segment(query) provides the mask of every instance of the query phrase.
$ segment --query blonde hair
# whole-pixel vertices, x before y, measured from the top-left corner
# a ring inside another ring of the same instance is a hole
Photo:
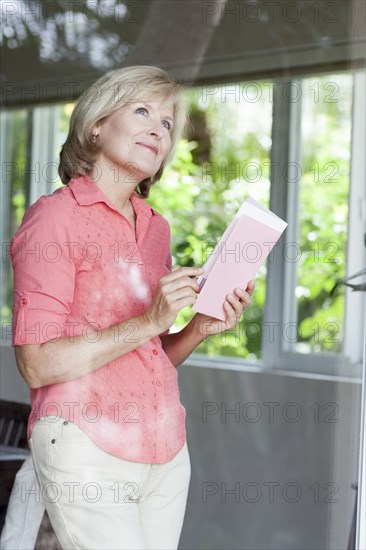
[[[164,168],[173,158],[187,119],[187,108],[181,97],[181,92],[187,87],[174,81],[172,77],[164,70],[153,66],[141,65],[114,70],[104,75],[82,93],[76,104],[71,116],[68,136],[60,152],[60,161],[58,171],[63,184],[67,184],[71,178],[90,174],[100,149],[99,144],[92,141],[92,128],[98,123],[126,104],[147,99],[166,100],[170,98],[173,102],[173,117],[174,123],[171,133],[171,149],[155,175],[140,182],[135,190],[142,198],[147,198],[151,187],[161,178]]]

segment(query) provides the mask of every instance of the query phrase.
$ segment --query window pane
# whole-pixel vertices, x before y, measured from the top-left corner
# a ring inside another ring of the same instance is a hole
[[[13,274],[8,255],[8,246],[11,238],[19,227],[29,202],[30,191],[29,187],[32,183],[32,179],[37,182],[37,189],[41,189],[40,195],[50,193],[62,185],[58,176],[53,182],[45,181],[45,176],[48,172],[44,168],[32,154],[31,132],[32,128],[32,112],[29,108],[4,112],[2,120],[2,132],[7,136],[6,145],[2,144],[2,158],[1,162],[3,179],[1,213],[2,217],[1,224],[3,235],[2,268],[1,303],[1,320],[3,328],[3,340],[11,333],[7,328],[11,323],[12,310]],[[52,107],[56,110],[57,121],[53,143],[54,147],[51,162],[58,161],[60,148],[64,142],[68,133],[69,121],[74,104],[63,104],[60,110],[59,106]],[[48,132],[48,128],[42,127],[42,131]],[[41,186],[38,180],[42,181]]]
[[[56,149],[55,153],[57,157],[57,165],[59,162],[59,156],[60,150],[62,146],[65,142],[68,134],[70,118],[74,108],[75,103],[65,103],[58,106],[60,115],[58,120],[56,138]],[[63,184],[58,176],[57,180],[55,184],[55,189],[63,186]]]
[[[337,279],[346,276],[346,256],[349,188],[350,184],[351,124],[352,94],[353,81],[351,75],[339,74],[303,80],[302,136],[302,172],[299,205],[299,226],[300,236],[298,266],[298,276],[296,292],[298,323],[298,340],[294,347],[297,352],[342,352],[344,306],[344,290],[341,286],[331,298],[329,294]]]
[[[244,200],[249,194],[268,207],[269,203],[271,130],[272,126],[272,85],[268,83],[233,83],[196,88],[186,92],[190,115],[190,123],[173,162],[149,197],[148,202],[166,217],[171,224],[173,267],[192,265],[201,266],[223,233]],[[256,290],[251,307],[246,311],[240,324],[231,331],[208,338],[196,349],[196,353],[241,357],[254,360],[260,357],[261,343],[261,327],[266,288],[265,283],[266,269],[263,265],[256,280]],[[172,330],[178,330],[190,320],[194,313],[186,307],[178,316]]]
[[[3,131],[6,136],[2,145],[2,157],[1,161],[2,171],[2,199],[1,210],[3,238],[2,264],[1,307],[1,321],[3,329],[3,337],[9,332],[5,329],[11,324],[12,308],[12,291],[13,287],[12,270],[8,255],[8,250],[10,239],[21,223],[27,204],[27,192],[26,188],[29,144],[29,126],[30,122],[28,109],[21,109],[3,113],[2,122],[4,126]]]

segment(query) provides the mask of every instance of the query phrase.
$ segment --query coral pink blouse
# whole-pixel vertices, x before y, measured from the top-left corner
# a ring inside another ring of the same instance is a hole
[[[136,215],[136,237],[129,222],[113,205],[93,180],[88,177],[78,177],[48,196],[43,196],[27,209],[21,225],[11,240],[10,256],[14,271],[13,346],[37,344],[64,337],[72,338],[81,335],[93,345],[99,331],[141,314],[148,308],[160,278],[172,270],[169,223],[134,192],[130,198]],[[28,424],[28,440],[38,418],[48,415],[61,416],[78,425],[102,449],[120,458],[146,463],[165,463],[173,459],[186,442],[185,422],[186,412],[180,401],[176,369],[162,348],[160,337],[156,336],[143,345],[88,374],[71,381],[57,383],[31,390],[31,412]],[[134,338],[134,326],[129,331],[115,337]]]

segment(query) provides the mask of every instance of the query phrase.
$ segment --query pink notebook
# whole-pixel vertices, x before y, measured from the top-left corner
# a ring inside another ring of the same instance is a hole
[[[228,293],[233,293],[236,287],[246,288],[249,281],[254,277],[285,229],[288,224],[276,215],[249,196],[244,202],[203,266],[205,271],[197,280],[201,289],[192,308],[193,311],[202,313],[226,321],[226,313],[223,305]]]

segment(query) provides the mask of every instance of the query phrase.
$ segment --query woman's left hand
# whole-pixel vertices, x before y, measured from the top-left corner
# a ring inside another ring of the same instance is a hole
[[[226,321],[222,321],[216,318],[198,312],[193,318],[197,327],[200,332],[203,340],[208,336],[220,333],[233,328],[241,319],[242,314],[245,308],[249,306],[251,302],[251,297],[255,288],[255,284],[252,279],[248,284],[246,290],[239,288],[239,287],[235,289],[235,293],[231,298],[229,294],[223,305],[227,315]]]

